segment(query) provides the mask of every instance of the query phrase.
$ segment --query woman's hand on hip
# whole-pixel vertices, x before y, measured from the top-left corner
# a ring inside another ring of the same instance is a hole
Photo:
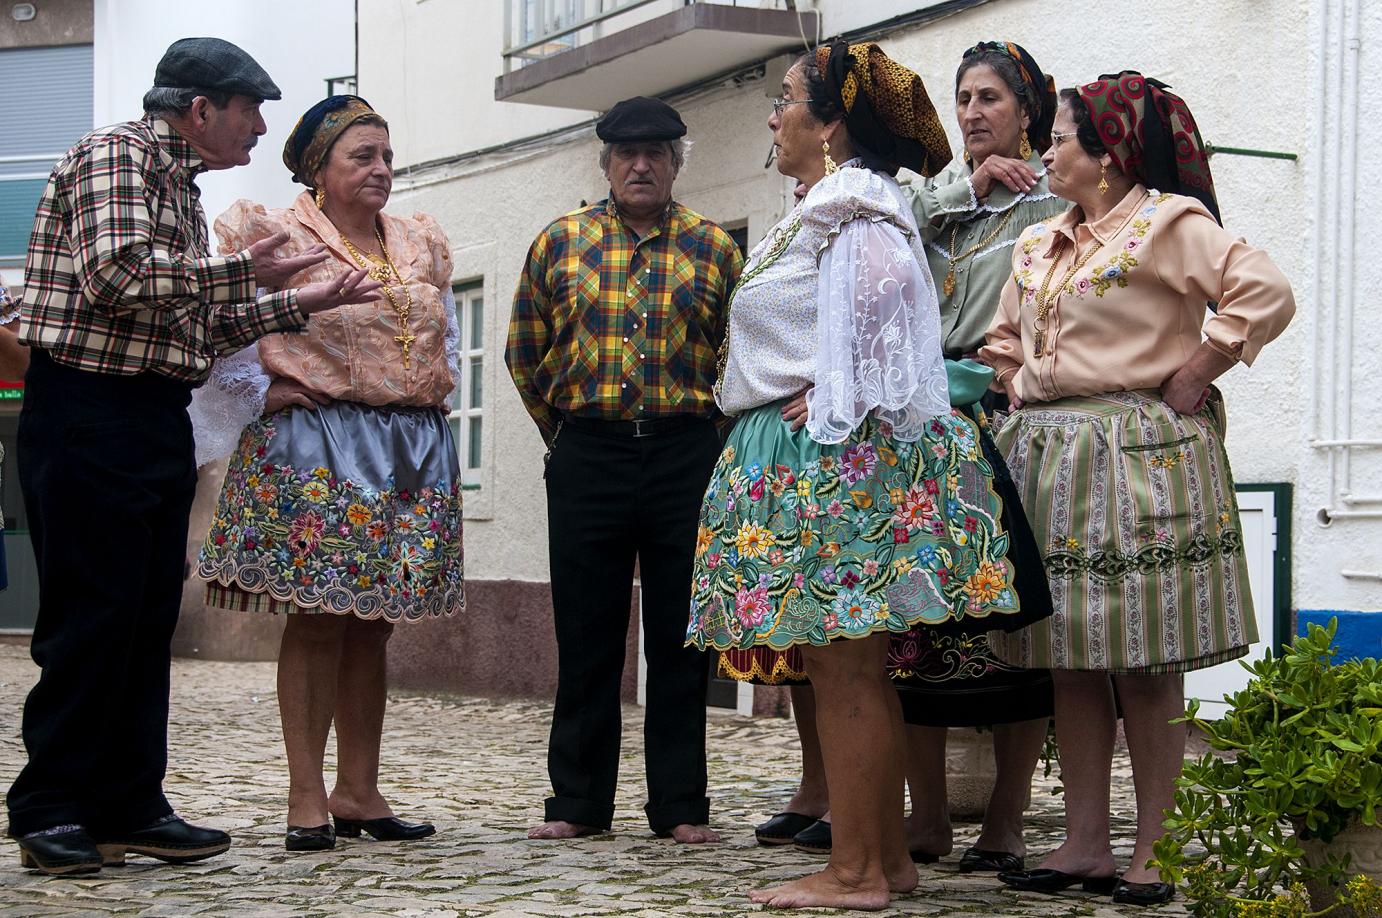
[[[1177,413],[1190,415],[1199,412],[1209,397],[1210,390],[1185,366],[1169,377],[1162,385],[1162,399]]]
[[[978,168],[974,169],[970,179],[976,197],[981,199],[986,198],[997,184],[1001,184],[1014,193],[1022,193],[1033,189],[1037,182],[1036,173],[1026,161],[1020,159],[989,155]]]
[[[265,415],[269,415],[291,406],[299,406],[315,410],[319,406],[331,405],[332,399],[305,386],[297,381],[284,377],[279,377],[272,381],[266,393]]]
[[[1018,410],[1025,406],[1025,401],[1016,394],[1014,383],[1016,372],[1006,379],[1002,381],[1002,387],[1007,397],[1010,410]]]
[[[784,422],[789,423],[792,431],[800,430],[805,424],[808,416],[807,396],[812,389],[808,388],[787,402],[781,410],[781,416]]]

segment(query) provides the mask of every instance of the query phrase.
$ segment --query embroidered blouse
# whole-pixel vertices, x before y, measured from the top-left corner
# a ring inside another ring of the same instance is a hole
[[[410,346],[410,366],[405,369],[400,344],[401,324],[391,301],[380,291],[371,302],[333,309],[311,316],[305,335],[271,335],[258,342],[258,360],[271,378],[287,377],[332,398],[377,406],[439,406],[445,403],[454,385],[445,344],[449,318],[444,303],[453,271],[449,243],[434,218],[420,213],[409,219],[380,214],[383,242],[411,297],[409,329],[416,338]],[[292,278],[292,285],[298,286],[339,275],[344,269],[358,267],[337,230],[304,191],[288,209],[272,209],[241,199],[214,223],[223,251],[237,251],[282,229],[291,235],[283,249],[292,252],[302,251],[319,242],[325,243],[332,257]],[[405,290],[395,284],[391,290],[404,303]]]
[[[1224,355],[1250,365],[1262,347],[1282,332],[1296,311],[1289,282],[1264,252],[1225,231],[1194,198],[1156,192],[1137,185],[1107,215],[1092,223],[1078,223],[1079,209],[1074,207],[1049,222],[1027,228],[1013,250],[1012,269],[979,357],[997,371],[996,386],[1013,377],[1015,393],[1027,402],[1041,402],[1071,396],[1160,387],[1204,341]],[[1049,276],[1048,313],[1039,337],[1034,323],[1039,290]],[[1088,256],[1083,266],[1062,283],[1077,261]],[[1207,313],[1209,301],[1217,302],[1217,312]]]
[[[1036,151],[1026,162],[1038,174],[1037,184],[1029,191],[1017,194],[998,182],[982,201],[976,197],[970,179],[972,168],[959,157],[931,179],[903,186],[924,241],[930,270],[937,285],[945,356],[956,359],[975,352],[984,342],[984,333],[997,310],[1000,293],[1010,273],[1012,246],[1027,226],[1051,219],[1069,205],[1049,191],[1045,170]],[[948,295],[945,280],[952,272],[948,254],[964,254],[977,246],[978,250],[954,265],[953,287]]]
[[[897,439],[918,440],[930,418],[949,412],[935,293],[914,221],[896,182],[884,175],[846,164],[837,173],[824,177],[752,251],[731,301],[728,355],[717,397],[724,413],[736,414],[795,395],[809,388],[807,430],[817,442],[842,442],[871,412],[892,426]]]

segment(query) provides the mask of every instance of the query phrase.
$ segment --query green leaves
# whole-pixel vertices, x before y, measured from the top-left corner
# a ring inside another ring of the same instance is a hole
[[[1191,701],[1184,719],[1203,731],[1212,751],[1185,763],[1177,788],[1174,809],[1167,812],[1167,835],[1156,844],[1154,863],[1168,882],[1184,883],[1194,914],[1211,918],[1301,914],[1300,882],[1310,880],[1338,884],[1345,872],[1338,861],[1308,865],[1300,841],[1312,837],[1327,842],[1350,824],[1377,825],[1382,793],[1382,669],[1376,660],[1352,660],[1334,664],[1336,620],[1325,627],[1314,624],[1279,655],[1244,665],[1252,677],[1246,688],[1226,698],[1231,708],[1220,721],[1201,720],[1198,702]]]

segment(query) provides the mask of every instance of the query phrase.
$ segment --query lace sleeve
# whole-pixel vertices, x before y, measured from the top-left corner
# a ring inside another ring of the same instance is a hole
[[[814,390],[808,394],[808,431],[816,442],[842,443],[872,410],[879,419],[892,425],[895,438],[913,442],[921,437],[929,420],[950,411],[941,345],[939,314],[934,285],[923,263],[895,223],[865,218],[846,222],[821,256],[818,286],[817,352]]]
[[[217,359],[207,383],[195,390],[188,410],[193,426],[197,466],[201,466],[211,461],[228,457],[235,451],[242,429],[262,415],[270,379],[261,366],[256,343],[228,356]]]
[[[460,357],[461,335],[453,290],[448,286],[443,288],[443,306],[446,317],[446,328],[444,339],[445,360],[451,375],[452,387],[446,397],[446,404],[448,408],[454,405],[454,401],[461,384],[460,373]]]

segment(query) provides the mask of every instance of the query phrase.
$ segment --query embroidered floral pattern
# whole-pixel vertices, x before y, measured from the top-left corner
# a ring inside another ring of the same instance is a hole
[[[226,486],[199,560],[199,576],[226,585],[234,583],[247,592],[268,592],[273,598],[303,607],[393,621],[414,620],[455,610],[463,595],[460,486],[424,487],[414,491],[370,488],[337,478],[328,468],[297,469],[264,461],[268,442],[277,434],[271,418],[248,427],[226,477]]]
[[[1057,542],[1047,554],[1045,564],[1050,578],[1070,579],[1084,572],[1104,581],[1118,580],[1130,575],[1143,576],[1164,570],[1185,567],[1203,567],[1221,558],[1232,558],[1243,550],[1241,534],[1235,530],[1223,530],[1217,539],[1206,535],[1196,536],[1184,545],[1177,546],[1172,535],[1167,530],[1158,530],[1151,535],[1144,546],[1131,553],[1108,550],[1092,553],[1076,548],[1059,547],[1069,543]]]
[[[1006,557],[1009,541],[1000,524],[1001,503],[991,487],[992,471],[980,453],[975,428],[960,415],[933,418],[923,439],[913,444],[892,440],[886,427],[869,418],[844,444],[820,446],[820,457],[793,467],[750,455],[751,434],[725,448],[708,485],[697,542],[688,643],[722,650],[765,645],[781,650],[799,643],[823,644],[836,637],[859,637],[882,630],[905,632],[914,625],[1015,613],[1019,607]]]

